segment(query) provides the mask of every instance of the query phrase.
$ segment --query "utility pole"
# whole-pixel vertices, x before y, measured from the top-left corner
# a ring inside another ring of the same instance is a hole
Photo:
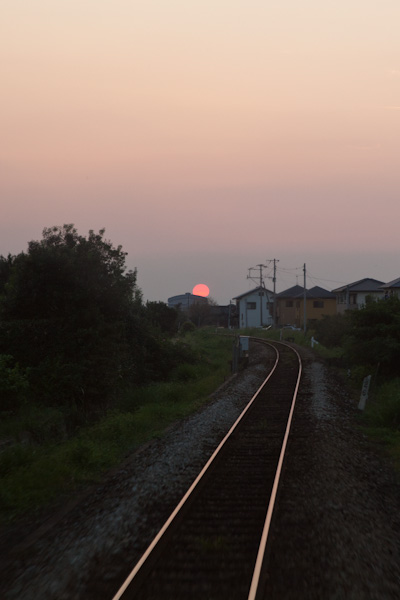
[[[249,273],[246,279],[250,279],[254,281],[258,278],[260,287],[264,287],[263,278],[263,273],[262,271],[264,267],[265,269],[267,265],[259,264],[254,267],[249,268]],[[259,270],[259,275],[257,276],[252,274],[252,270],[253,272],[255,270]]]
[[[275,258],[267,261],[269,262],[273,262],[273,275],[272,279],[273,283],[273,326],[275,329],[276,325],[276,268],[277,270],[276,263],[280,261]]]
[[[306,314],[307,316],[306,307],[306,300],[307,296],[306,285],[306,263],[304,263],[303,272],[304,270],[304,317],[304,321],[303,325],[304,333],[306,333]]]
[[[249,279],[255,280],[256,276],[251,273],[254,270],[258,268],[259,270],[259,287],[262,288],[264,287],[263,276],[263,269],[267,266],[262,264],[259,264],[255,267],[249,268],[249,273],[247,277]],[[260,303],[260,324],[262,327],[263,323],[263,310],[262,306],[263,302],[263,293],[260,289],[259,293]]]
[[[272,279],[273,283],[273,327],[276,327],[276,275],[278,259],[267,259],[266,262],[268,264],[259,264],[249,269],[248,279],[252,279],[254,282],[258,277],[260,288],[265,288],[263,277],[263,269],[267,267],[273,261],[273,276],[267,278]],[[263,322],[262,297],[263,291],[260,291],[260,311],[261,325]],[[252,274],[253,270],[258,270],[258,275]]]

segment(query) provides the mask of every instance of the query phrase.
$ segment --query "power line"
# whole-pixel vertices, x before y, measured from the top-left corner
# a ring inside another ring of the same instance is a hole
[[[329,283],[346,284],[346,282],[344,281],[339,281],[326,279],[310,274],[308,270],[307,272],[308,276],[312,279],[316,281],[326,282]]]

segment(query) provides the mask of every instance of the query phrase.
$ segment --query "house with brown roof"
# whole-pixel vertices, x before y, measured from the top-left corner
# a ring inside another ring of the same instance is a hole
[[[304,315],[307,323],[322,319],[325,316],[336,315],[336,295],[318,286],[316,286],[304,292],[304,287],[297,285],[279,293],[276,297],[277,305],[276,309],[277,313],[277,322],[278,326],[291,325],[298,327],[304,327]]]
[[[336,295],[337,307],[337,313],[342,314],[347,310],[351,310],[363,308],[366,304],[367,298],[376,299],[374,300],[383,298],[385,293],[382,287],[385,282],[370,278],[365,278],[356,282],[331,290]]]

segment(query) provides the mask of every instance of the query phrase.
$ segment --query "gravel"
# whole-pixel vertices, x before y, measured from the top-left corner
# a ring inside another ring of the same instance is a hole
[[[400,482],[379,447],[368,441],[359,430],[357,410],[341,382],[309,351],[300,349],[305,361],[305,370],[297,405],[278,503],[273,520],[266,591],[269,598],[323,599],[387,599],[400,597]],[[28,536],[17,528],[2,533],[0,545],[11,544],[8,554],[0,565],[0,597],[10,600],[70,600],[111,598],[193,480],[214,449],[261,384],[266,370],[266,349],[253,344],[249,367],[218,390],[202,410],[171,428],[162,439],[153,440],[128,459],[99,485],[56,514],[40,528],[38,522]]]
[[[381,446],[368,440],[362,433],[356,402],[350,398],[342,382],[309,352],[301,350],[305,364],[305,370],[288,447],[283,481],[280,490],[277,508],[274,518],[269,551],[268,581],[265,594],[267,598],[358,600],[400,599],[400,476],[394,472]]]

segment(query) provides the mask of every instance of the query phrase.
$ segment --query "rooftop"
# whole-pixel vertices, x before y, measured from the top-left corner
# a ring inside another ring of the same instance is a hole
[[[239,295],[233,298],[235,300],[239,300],[249,295],[262,291],[272,296],[273,294],[274,293],[270,290],[262,286],[259,286],[255,288]]]
[[[306,298],[311,299],[315,298],[316,299],[326,299],[335,298],[335,294],[318,286],[314,286],[314,287],[308,290],[306,288]],[[277,294],[277,298],[292,298],[290,299],[300,298],[300,299],[304,297],[304,287],[297,285],[292,287]]]
[[[400,288],[400,277],[398,278],[393,280],[381,286],[383,289],[392,288]]]

